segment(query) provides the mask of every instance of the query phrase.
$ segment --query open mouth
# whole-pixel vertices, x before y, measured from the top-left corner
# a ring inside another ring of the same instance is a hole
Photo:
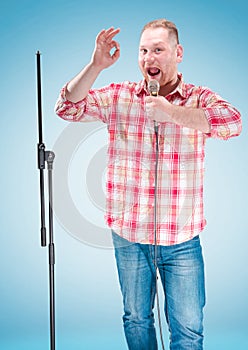
[[[151,67],[147,69],[147,72],[149,76],[153,77],[157,76],[160,72],[160,69],[159,69],[155,67]]]

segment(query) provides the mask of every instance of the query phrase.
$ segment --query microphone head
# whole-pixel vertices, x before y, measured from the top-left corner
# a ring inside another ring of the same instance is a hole
[[[148,83],[148,90],[150,94],[150,95],[155,96],[157,96],[160,88],[160,85],[158,81],[154,79],[151,79]]]

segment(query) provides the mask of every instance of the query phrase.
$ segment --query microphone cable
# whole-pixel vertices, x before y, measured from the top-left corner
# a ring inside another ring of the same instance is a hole
[[[158,249],[157,240],[157,197],[158,169],[159,147],[158,126],[158,125],[156,121],[154,121],[154,127],[156,142],[156,150],[155,171],[155,182],[154,189],[155,187],[154,200],[154,256],[155,276],[156,298],[157,306],[157,310],[159,327],[162,350],[166,350],[165,349],[163,338],[162,327],[161,318],[160,307],[158,291],[158,276],[157,255],[157,247]]]

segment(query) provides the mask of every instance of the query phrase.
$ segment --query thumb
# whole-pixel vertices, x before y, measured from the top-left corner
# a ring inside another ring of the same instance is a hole
[[[117,61],[115,60],[119,59],[120,55],[120,46],[118,42],[114,41],[113,40],[112,48],[115,48],[115,51],[114,52],[111,56],[114,61]]]
[[[148,103],[152,103],[153,101],[153,97],[149,95],[150,96],[146,96],[145,98],[145,102]]]

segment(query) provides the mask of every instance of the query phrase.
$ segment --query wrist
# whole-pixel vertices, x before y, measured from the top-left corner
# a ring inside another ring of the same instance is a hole
[[[175,120],[177,113],[177,108],[179,107],[170,103],[169,102],[166,109],[166,113],[170,118],[172,122],[175,122]]]
[[[92,59],[89,63],[88,65],[88,69],[92,74],[96,75],[96,76],[100,74],[100,72],[105,68],[100,65],[102,64],[99,64]]]

